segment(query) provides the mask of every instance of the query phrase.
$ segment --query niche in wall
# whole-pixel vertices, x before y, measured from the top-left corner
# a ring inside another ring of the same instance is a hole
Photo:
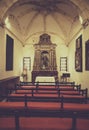
[[[14,40],[8,35],[6,35],[6,71],[10,71],[13,70],[13,50]]]
[[[41,54],[41,65],[40,65],[42,70],[45,70],[46,68],[46,71],[49,65],[49,53],[46,51],[42,51]]]

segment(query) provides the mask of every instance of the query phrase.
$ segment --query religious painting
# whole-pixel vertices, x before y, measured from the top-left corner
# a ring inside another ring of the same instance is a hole
[[[82,35],[80,35],[76,40],[76,50],[80,49],[81,47],[82,49]]]
[[[82,61],[81,54],[81,50],[77,51],[75,53],[75,67],[76,71],[81,72],[82,72]]]
[[[89,71],[89,39],[87,42],[86,40],[85,47],[85,70]]]
[[[75,58],[75,70],[78,72],[82,72],[82,35],[80,35],[76,40],[76,45]]]
[[[47,51],[43,51],[41,54],[41,69],[44,70],[48,69],[49,65],[49,53]]]
[[[14,45],[14,39],[12,38],[8,35],[6,35],[6,71],[12,71],[13,69],[13,52],[14,50],[13,51],[14,47],[13,49]]]

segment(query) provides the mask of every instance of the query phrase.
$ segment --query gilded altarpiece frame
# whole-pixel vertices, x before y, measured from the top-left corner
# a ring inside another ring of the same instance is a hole
[[[45,33],[41,35],[40,34],[39,41],[39,42],[35,44],[34,45],[35,53],[34,57],[34,61],[32,75],[32,83],[34,83],[37,76],[44,76],[48,77],[49,76],[53,76],[55,79],[56,82],[58,79],[57,63],[56,62],[56,44],[51,42],[51,36]]]

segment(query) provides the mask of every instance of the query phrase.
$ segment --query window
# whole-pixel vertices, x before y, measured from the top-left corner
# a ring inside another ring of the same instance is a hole
[[[60,57],[60,71],[67,71],[67,57]]]
[[[24,57],[23,60],[23,69],[31,70],[31,58],[29,57]]]

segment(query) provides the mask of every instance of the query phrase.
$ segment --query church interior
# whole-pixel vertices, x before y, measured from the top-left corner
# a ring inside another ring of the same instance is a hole
[[[0,0],[0,130],[89,130],[89,0]]]

